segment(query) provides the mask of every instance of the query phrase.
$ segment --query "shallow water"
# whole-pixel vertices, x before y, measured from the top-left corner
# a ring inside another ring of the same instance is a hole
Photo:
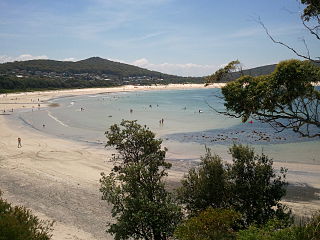
[[[136,120],[142,125],[146,125],[160,137],[164,139],[164,145],[169,148],[168,157],[173,159],[192,160],[198,159],[204,151],[204,145],[210,146],[216,152],[227,157],[227,148],[235,142],[249,144],[255,147],[259,153],[263,152],[278,161],[320,164],[320,157],[319,140],[315,141],[307,138],[301,138],[290,131],[286,131],[280,134],[276,134],[273,129],[266,125],[257,122],[242,124],[239,119],[229,118],[214,112],[212,108],[223,110],[223,105],[220,99],[215,96],[220,95],[220,89],[193,89],[189,90],[176,90],[133,92],[110,93],[86,96],[67,97],[51,100],[54,103],[58,103],[59,107],[50,107],[46,109],[23,112],[19,112],[19,118],[32,127],[44,132],[58,136],[95,144],[104,144],[105,140],[104,133],[113,123],[120,123],[121,119]],[[163,124],[159,123],[163,118]]]

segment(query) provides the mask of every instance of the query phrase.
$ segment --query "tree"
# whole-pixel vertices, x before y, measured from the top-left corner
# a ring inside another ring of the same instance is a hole
[[[244,226],[248,226],[253,223],[260,225],[265,224],[269,219],[276,218],[287,220],[289,220],[290,212],[286,213],[286,207],[279,202],[286,193],[287,182],[285,181],[287,169],[281,168],[277,175],[272,167],[273,161],[263,154],[261,156],[255,154],[253,149],[247,146],[238,145],[234,145],[229,149],[232,156],[232,165],[229,166],[228,173],[231,184],[231,189],[232,195],[230,200],[230,204],[235,210],[239,211],[242,215]]]
[[[227,202],[230,191],[227,178],[227,174],[225,169],[225,165],[221,159],[218,155],[212,155],[210,149],[206,148],[206,153],[204,157],[201,157],[201,161],[198,168],[191,168],[188,173],[181,181],[182,186],[177,190],[178,196],[181,202],[185,204],[186,209],[193,215],[205,210],[209,207],[218,208],[224,208],[228,206]]]
[[[52,230],[53,222],[40,220],[38,217],[33,215],[31,211],[22,206],[13,206],[5,200],[1,198],[1,191],[0,194],[0,239],[3,240],[49,240],[52,236],[51,232]]]
[[[270,75],[257,77],[247,76],[242,76],[235,81],[222,88],[223,98],[225,101],[226,111],[221,113],[231,116],[238,117],[245,121],[250,117],[268,123],[278,131],[282,131],[285,129],[291,129],[304,137],[320,137],[320,116],[319,103],[320,91],[312,86],[320,83],[320,72],[319,61],[320,57],[312,57],[305,39],[302,40],[306,49],[307,53],[302,53],[285,43],[274,38],[261,20],[258,21],[264,29],[269,37],[272,41],[285,47],[296,54],[297,56],[306,60],[305,62],[295,60],[291,60],[280,62],[274,72]],[[311,35],[320,41],[320,1],[316,0],[301,0],[301,4],[305,7],[300,16],[302,23]],[[212,77],[208,77],[206,84],[216,81],[222,78]],[[227,72],[220,69],[216,73],[210,76],[219,76],[222,72],[225,76]]]
[[[180,240],[210,240],[214,239],[225,240],[229,240],[236,239],[236,232],[234,229],[241,217],[241,215],[235,211],[230,209],[214,209],[211,207],[202,212],[197,216],[191,218],[187,220],[177,227],[175,233],[175,237]]]
[[[239,60],[229,62],[225,67],[219,69],[214,73],[213,74],[208,76],[205,78],[206,84],[206,86],[212,83],[216,82],[220,82],[224,80],[227,80],[228,76],[234,72],[240,71],[240,72],[242,71],[242,67]]]
[[[165,157],[166,149],[162,150],[161,145],[162,141],[159,139],[155,139],[155,134],[149,130],[146,126],[143,127],[134,121],[123,121],[118,125],[112,125],[106,134],[107,140],[107,146],[114,146],[118,153],[113,156],[114,167],[109,175],[102,173],[102,177],[100,180],[101,186],[102,198],[113,205],[112,214],[117,223],[109,224],[107,231],[115,236],[115,239],[130,239],[163,240],[172,235],[175,228],[180,221],[182,216],[180,208],[174,201],[170,194],[166,191],[163,179],[167,175],[167,171],[172,165],[165,161]]]
[[[225,114],[240,118],[245,122],[250,117],[270,124],[279,131],[286,129],[291,129],[296,132],[305,137],[320,137],[320,111],[319,107],[320,99],[320,91],[312,85],[320,82],[320,68],[316,66],[308,61],[288,60],[279,63],[272,74],[257,77],[247,76],[243,76],[233,82],[228,83],[225,87],[222,88],[222,93],[224,97],[226,110]]]
[[[209,207],[217,208],[218,207],[231,208],[242,214],[242,222],[245,227],[253,223],[260,224],[266,223],[269,219],[276,218],[289,220],[290,212],[286,213],[286,208],[282,205],[279,202],[286,192],[285,188],[286,184],[285,177],[286,169],[280,169],[280,173],[276,174],[272,166],[274,162],[265,155],[256,155],[252,149],[246,146],[240,145],[234,145],[229,149],[232,156],[232,164],[222,163],[218,156],[212,156],[208,151],[206,157],[201,159],[201,163],[198,168],[191,169],[182,181],[182,185],[178,192],[179,199],[184,203],[187,209],[191,212],[191,216],[198,214],[200,211]]]

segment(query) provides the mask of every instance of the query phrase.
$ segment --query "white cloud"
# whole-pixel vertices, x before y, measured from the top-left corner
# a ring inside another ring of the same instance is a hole
[[[77,61],[77,59],[73,57],[68,57],[70,58],[66,58],[61,61],[73,61],[71,62]]]
[[[0,63],[10,62],[19,61],[33,60],[38,59],[48,59],[48,57],[46,55],[34,56],[30,54],[24,54],[14,57],[9,56],[5,55],[0,55]]]
[[[203,65],[191,63],[180,64],[178,63],[162,63],[158,64],[150,63],[146,58],[142,58],[136,60],[131,63],[128,64],[130,64],[151,70],[159,71],[159,72],[177,75],[184,76],[203,76],[211,74],[219,68],[219,66],[213,65]]]

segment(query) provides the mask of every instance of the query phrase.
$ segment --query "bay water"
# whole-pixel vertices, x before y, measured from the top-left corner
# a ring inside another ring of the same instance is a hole
[[[50,100],[53,107],[38,110],[36,109],[16,113],[19,119],[29,126],[45,133],[82,142],[96,146],[104,145],[106,141],[104,134],[112,124],[120,123],[122,119],[129,120],[136,120],[140,125],[145,125],[155,132],[157,137],[163,139],[163,145],[168,148],[167,156],[171,159],[184,161],[191,160],[197,160],[205,151],[205,145],[224,158],[229,158],[228,149],[233,143],[247,144],[255,148],[257,153],[265,153],[276,161],[305,163],[310,164],[320,164],[320,139],[303,138],[289,130],[278,133],[268,125],[253,121],[242,123],[240,119],[228,117],[218,113],[214,110],[223,111],[224,107],[221,97],[221,89],[210,89],[158,90],[96,94],[98,95],[67,96]]]

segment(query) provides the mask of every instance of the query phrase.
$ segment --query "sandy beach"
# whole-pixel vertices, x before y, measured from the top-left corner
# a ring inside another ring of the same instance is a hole
[[[0,143],[1,147],[0,158],[0,188],[5,199],[14,204],[20,204],[26,206],[43,219],[55,220],[53,240],[67,239],[74,240],[89,240],[114,239],[109,235],[105,233],[106,224],[111,221],[110,206],[105,202],[100,200],[99,184],[100,172],[108,173],[112,167],[112,163],[108,161],[112,151],[104,148],[104,146],[95,147],[77,142],[46,135],[16,122],[12,123],[6,116],[12,112],[23,108],[27,109],[47,107],[49,99],[65,96],[88,94],[96,94],[108,92],[156,90],[165,89],[175,89],[198,88],[204,85],[185,84],[183,85],[153,86],[129,86],[113,88],[103,88],[68,90],[4,94],[0,94]],[[292,192],[296,191],[296,195],[287,198],[285,202],[299,215],[309,215],[313,212],[320,209],[320,165],[289,163],[275,163],[275,168],[285,167],[289,168],[288,181],[293,183]],[[187,170],[189,166],[187,166],[180,161],[174,163],[167,180],[170,188],[174,188]],[[21,138],[22,148],[17,148],[17,137]],[[211,89],[222,85],[211,85]]]

